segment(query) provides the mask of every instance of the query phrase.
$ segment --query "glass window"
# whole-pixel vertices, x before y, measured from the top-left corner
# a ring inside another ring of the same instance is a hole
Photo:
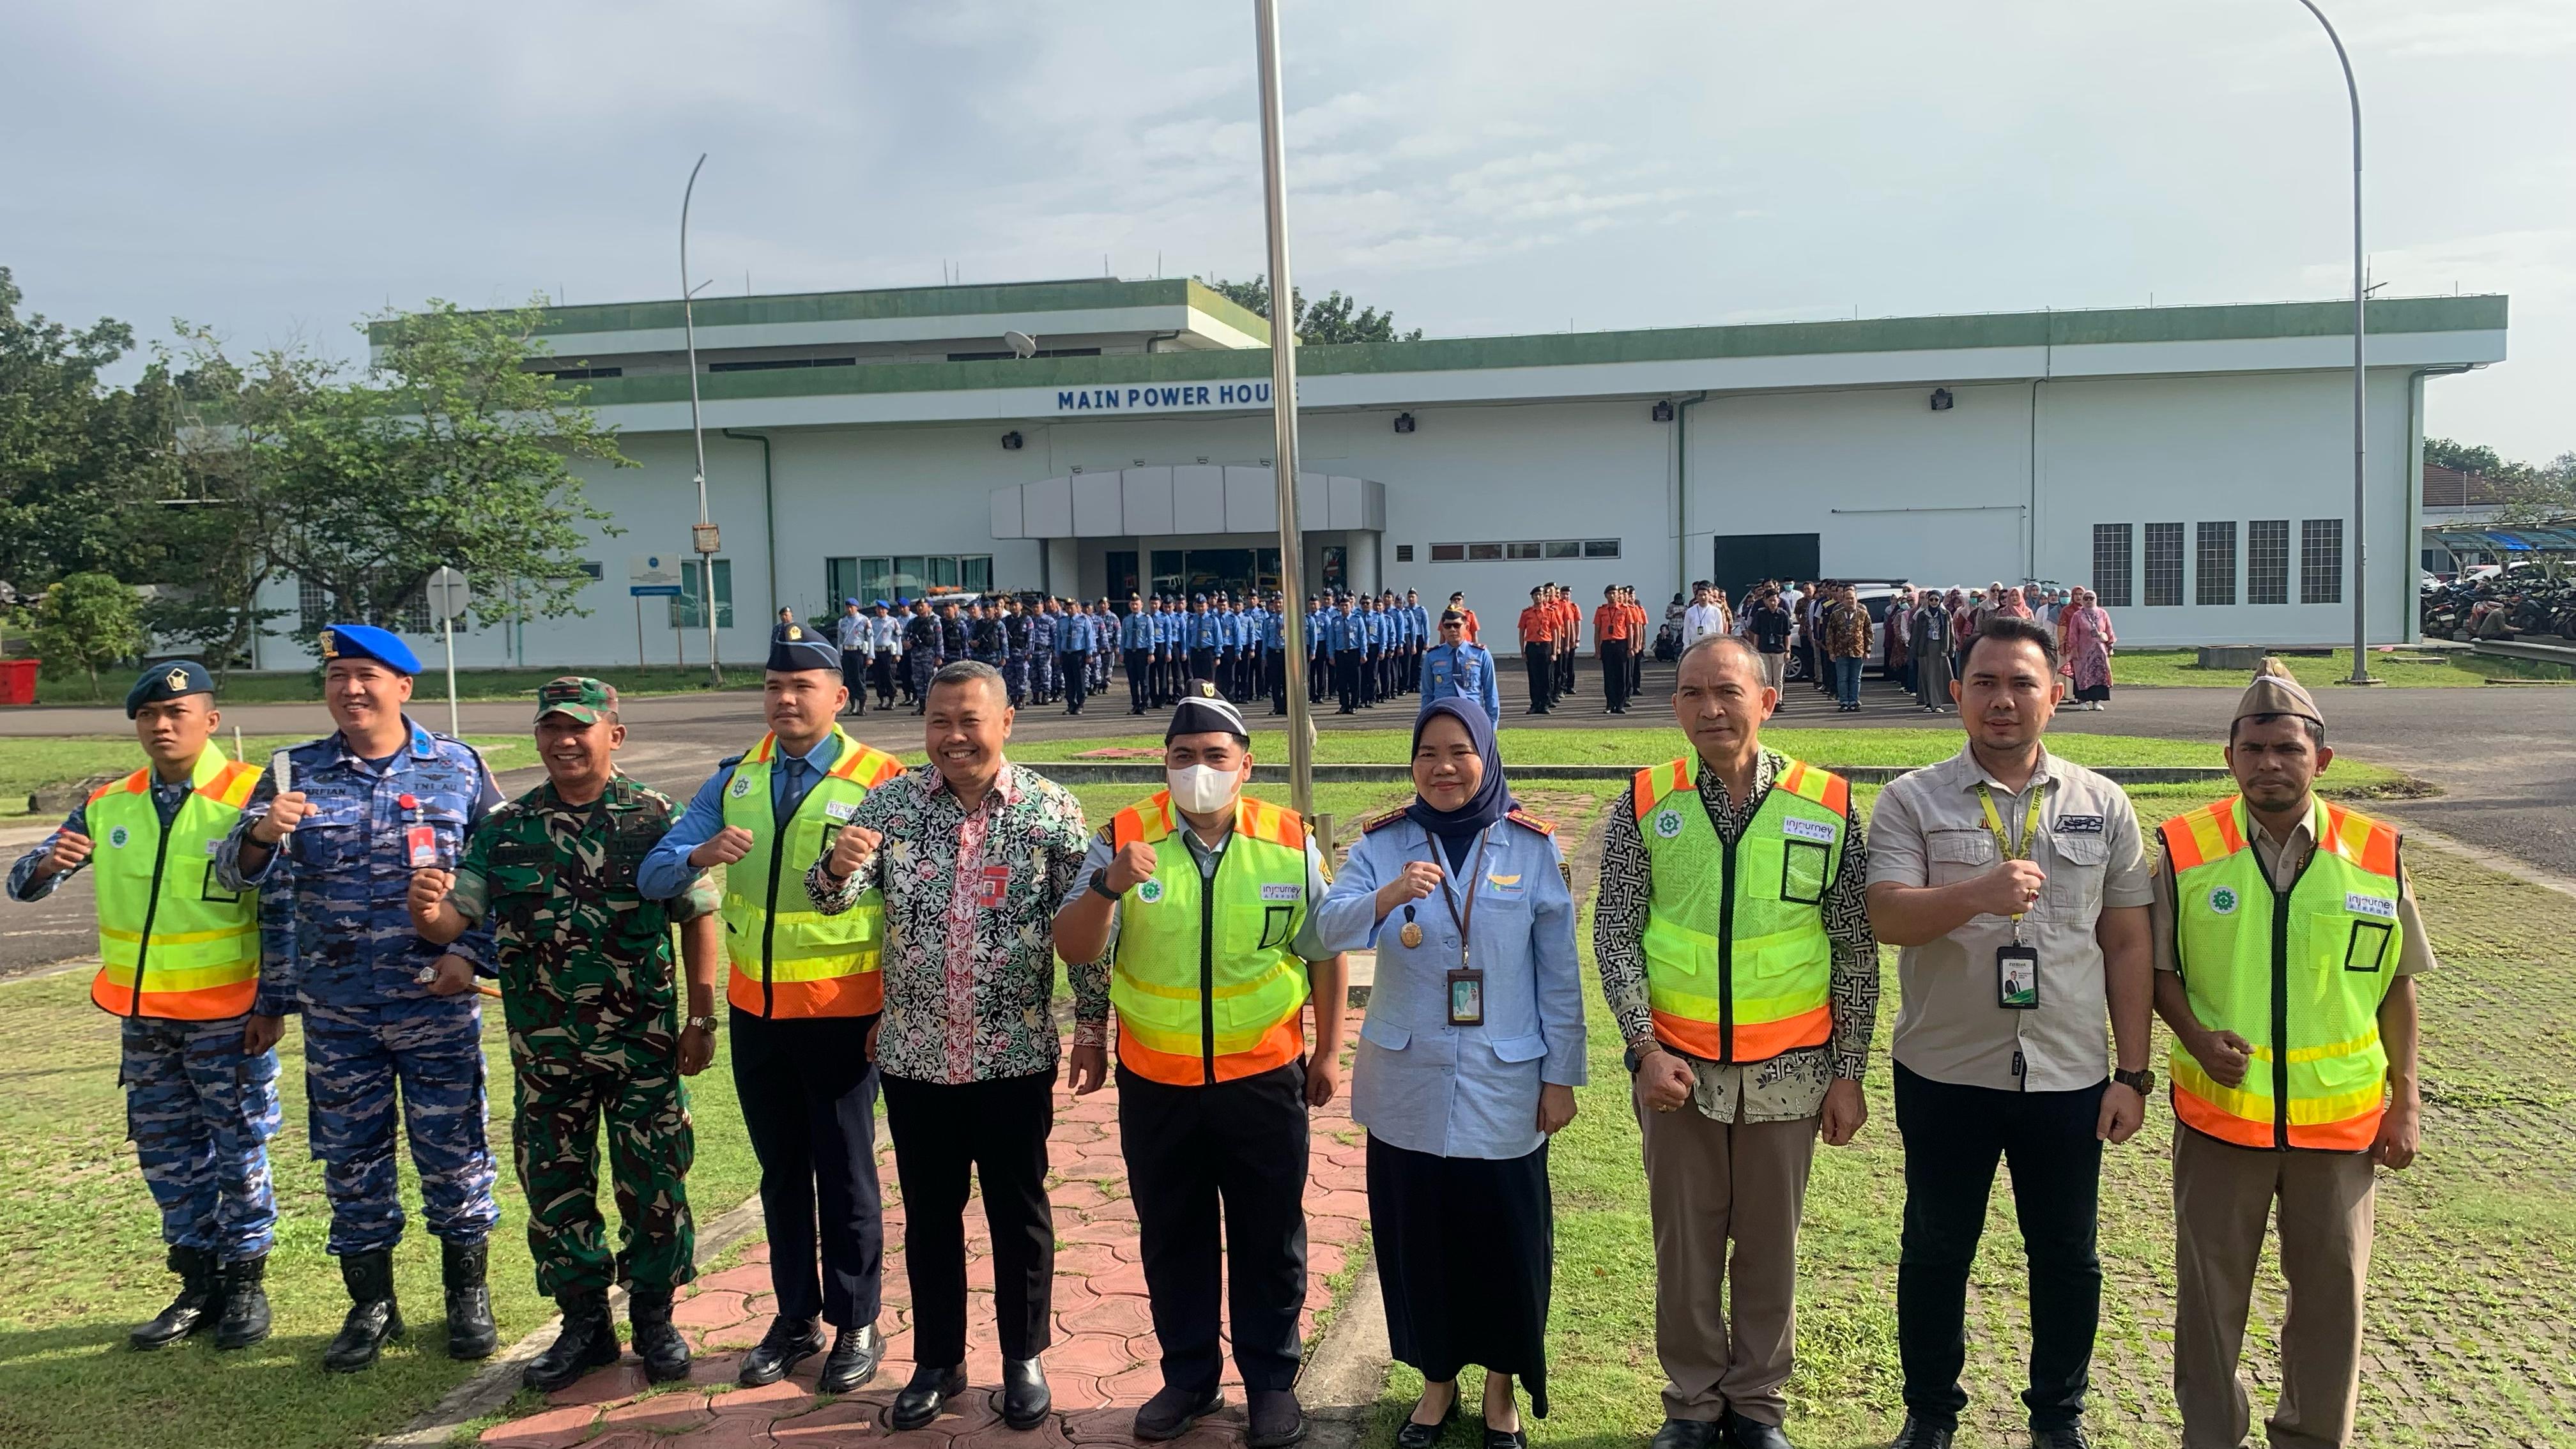
[[[960,588],[972,592],[990,592],[993,588],[992,556],[988,555],[962,557],[956,561]]]
[[[931,587],[954,589],[959,586],[958,559],[954,556],[929,556],[925,561],[928,568],[928,583]]]
[[[594,582],[604,580],[605,572],[604,561],[594,560],[585,560],[579,566],[582,573]]]
[[[2302,527],[2300,575],[2301,603],[2306,604],[2333,604],[2342,602],[2343,553],[2343,520],[2339,518],[2303,520]]]
[[[2247,603],[2258,605],[2287,603],[2289,567],[2289,522],[2285,520],[2253,520],[2247,526]]]
[[[1568,540],[1546,542],[1544,546],[1544,556],[1551,559],[1564,558],[1578,558],[1582,556],[1583,546],[1580,541]]]
[[[891,583],[894,588],[907,597],[918,598],[926,591],[928,568],[926,559],[921,556],[895,556],[892,561]]]
[[[700,603],[705,567],[699,558],[692,557],[681,565],[681,594],[669,600],[671,624],[674,628],[704,628],[705,620]],[[734,627],[734,604],[730,560],[719,558],[713,562],[716,627],[723,629]]]
[[[1588,540],[1583,544],[1582,556],[1586,558],[1617,558],[1621,556],[1621,541],[1616,539]]]
[[[300,632],[314,634],[330,622],[330,600],[324,589],[312,580],[299,578],[297,584]]]
[[[2095,524],[2093,531],[2093,555],[2092,586],[2101,606],[2107,608],[2127,608],[2132,602],[2132,524]]]
[[[2197,525],[2195,603],[2204,606],[2231,606],[2236,602],[2237,582],[2237,531],[2235,521],[2202,522]]]
[[[1536,559],[1544,557],[1544,546],[1537,542],[1513,542],[1506,545],[1507,557],[1514,559]]]
[[[1322,550],[1322,569],[1321,582],[1326,589],[1338,591],[1346,586],[1348,581],[1347,560],[1347,547],[1343,545],[1326,545]]]
[[[1435,543],[1431,547],[1431,561],[1464,561],[1466,555],[1466,545],[1456,543],[1442,544]]]
[[[2148,607],[2179,606],[2182,602],[2183,552],[2183,524],[2174,523],[2151,523],[2145,526],[2144,603]]]
[[[1169,597],[1180,592],[1183,588],[1186,563],[1185,552],[1178,550],[1156,550],[1151,553],[1153,592]]]
[[[862,591],[859,579],[858,560],[854,557],[826,558],[826,572],[825,603],[827,608],[836,613],[841,608],[841,599],[860,595]]]
[[[1468,545],[1468,559],[1478,561],[1491,561],[1504,559],[1506,555],[1504,545],[1499,543],[1474,543]]]
[[[892,586],[892,560],[884,557],[872,557],[859,560],[858,581],[858,593],[864,603],[882,598],[890,601],[897,595]]]

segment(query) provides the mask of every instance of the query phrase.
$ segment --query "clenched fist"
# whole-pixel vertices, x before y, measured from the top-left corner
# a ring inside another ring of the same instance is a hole
[[[302,791],[288,791],[275,795],[267,813],[251,828],[250,835],[258,843],[274,848],[282,843],[295,829],[300,822],[314,814],[314,808]]]
[[[1130,843],[1118,851],[1102,871],[1104,882],[1112,890],[1122,895],[1155,874],[1158,862],[1153,847],[1140,843]]]
[[[410,878],[406,905],[416,926],[436,918],[439,908],[453,889],[454,875],[450,871],[434,868],[421,868],[413,871]]]
[[[94,849],[94,841],[86,835],[65,829],[58,831],[51,848],[44,860],[44,872],[48,875],[61,875],[77,869],[89,859]]]
[[[729,865],[744,859],[756,842],[754,835],[747,829],[735,826],[726,826],[689,854],[688,862],[692,867],[703,869],[718,865]]]
[[[840,830],[833,844],[827,869],[836,879],[845,880],[862,873],[872,864],[884,838],[880,832],[855,825],[846,825]]]
[[[2023,914],[2035,903],[2046,880],[2046,873],[2031,860],[2007,860],[1974,880],[1973,901],[1979,913],[2003,916]]]
[[[1430,861],[1408,861],[1401,872],[1376,892],[1376,911],[1381,920],[1395,909],[1410,902],[1425,898],[1441,888],[1444,875],[1441,865]]]

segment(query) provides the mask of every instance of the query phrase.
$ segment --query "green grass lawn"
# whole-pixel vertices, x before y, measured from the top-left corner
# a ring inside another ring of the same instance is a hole
[[[30,793],[47,785],[76,781],[98,774],[128,772],[145,762],[131,734],[81,737],[35,737],[0,739],[0,817],[25,815]],[[469,736],[467,740],[501,771],[534,762],[533,744],[529,736]],[[245,735],[241,747],[253,761],[264,763],[270,752],[312,739],[312,735]],[[216,741],[229,756],[236,746],[229,730]]]
[[[164,1268],[158,1216],[133,1161],[117,1079],[118,1024],[86,1001],[86,971],[0,986],[0,1444],[19,1449],[77,1449],[149,1443],[193,1449],[307,1449],[355,1444],[396,1429],[475,1370],[445,1357],[437,1243],[420,1230],[417,1183],[406,1155],[401,1168],[410,1229],[397,1253],[399,1292],[411,1333],[370,1372],[345,1376],[322,1373],[318,1355],[348,1307],[335,1264],[322,1250],[329,1222],[317,1164],[309,1155],[299,1027],[291,1025],[281,1045],[283,1128],[269,1146],[281,1218],[267,1279],[276,1319],[273,1338],[248,1350],[218,1354],[204,1338],[146,1356],[125,1346],[126,1328],[160,1310],[176,1283]],[[501,1224],[492,1241],[490,1285],[504,1345],[537,1328],[555,1310],[536,1294],[524,1234],[528,1216],[510,1163],[510,1071],[496,1005],[485,1013],[493,1149],[499,1159]],[[757,1180],[721,1040],[717,1063],[690,1083],[697,1143],[689,1190],[700,1228],[753,1193]]]
[[[705,667],[593,665],[586,670],[626,694],[639,695],[703,693],[710,689]],[[318,676],[309,672],[235,673],[227,677],[220,694],[223,703],[321,703]],[[460,669],[456,672],[459,700],[531,699],[545,681],[579,669]],[[103,673],[95,696],[85,676],[61,676],[49,670],[39,676],[38,703],[44,705],[119,704],[133,677],[125,672]],[[447,678],[434,647],[423,650],[424,671],[416,682],[416,701],[444,703]],[[727,690],[758,691],[762,675],[756,659],[730,662],[725,668]]]
[[[2412,687],[2480,686],[2494,679],[2576,683],[2576,672],[2541,663],[2471,654],[2463,650],[2400,650],[2394,653],[2373,652],[2369,657],[2369,673],[2389,685]],[[2111,664],[2115,686],[2138,685],[2243,688],[2248,675],[2243,669],[2199,669],[2194,649],[2116,651]],[[2350,677],[2352,653],[2347,647],[2325,655],[2280,655],[2296,678],[2311,688],[2337,684]]]

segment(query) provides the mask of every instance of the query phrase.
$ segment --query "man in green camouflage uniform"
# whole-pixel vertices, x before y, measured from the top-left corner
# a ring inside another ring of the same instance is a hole
[[[549,781],[492,812],[476,830],[455,872],[416,870],[409,896],[414,925],[433,944],[490,919],[516,1083],[514,1131],[517,1170],[528,1200],[537,1285],[561,1304],[565,1324],[555,1344],[525,1371],[529,1387],[552,1391],[621,1355],[606,1297],[612,1282],[630,1287],[635,1348],[654,1382],[686,1377],[690,1353],[670,1321],[673,1290],[694,1278],[694,1233],[684,1185],[694,1146],[683,1076],[701,1071],[711,1058],[715,978],[721,959],[717,892],[703,876],[671,901],[645,900],[636,889],[636,867],[678,814],[674,801],[614,770],[613,752],[623,740],[615,690],[595,679],[565,677],[541,687],[535,736]],[[612,1257],[596,1197],[597,1142],[603,1120],[623,1233]],[[687,972],[687,1022],[677,1020],[671,927],[677,923]]]

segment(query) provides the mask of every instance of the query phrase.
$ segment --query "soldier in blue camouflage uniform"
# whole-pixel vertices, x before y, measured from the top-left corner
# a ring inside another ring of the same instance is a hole
[[[130,1331],[135,1349],[162,1348],[211,1326],[218,1349],[242,1348],[269,1336],[270,1312],[262,1281],[276,1216],[266,1145],[280,1124],[274,1045],[290,1002],[281,980],[272,974],[185,989],[190,972],[182,943],[151,933],[158,952],[140,940],[157,907],[206,901],[203,863],[170,858],[137,840],[131,861],[118,861],[129,829],[93,821],[91,810],[120,788],[147,788],[161,831],[217,831],[257,778],[257,768],[226,760],[212,740],[220,724],[210,674],[193,660],[148,669],[125,698],[149,762],[139,774],[97,791],[12,867],[6,885],[12,900],[39,901],[97,860],[95,836],[107,836],[110,866],[126,864],[126,888],[102,887],[98,902],[102,933],[122,930],[137,943],[127,954],[104,950],[92,1000],[121,1019],[119,1083],[127,1092],[127,1127],[147,1186],[160,1210],[168,1265],[181,1279],[180,1293],[160,1314]],[[280,913],[262,912],[263,944],[275,951],[284,944]],[[131,885],[148,868],[158,890],[137,892]],[[163,931],[194,926],[163,920]],[[182,961],[164,968],[173,947]]]
[[[1053,702],[1057,692],[1057,645],[1060,622],[1056,599],[1049,597],[1042,601],[1030,624],[1029,664],[1031,679],[1030,704],[1041,705]]]
[[[1001,625],[1004,641],[1005,656],[1001,667],[1009,692],[1012,708],[1017,709],[1028,703],[1029,668],[1032,639],[1029,617],[1018,599],[1006,597],[1001,606]]]
[[[372,626],[331,625],[320,632],[326,703],[338,732],[284,752],[290,781],[271,768],[216,856],[216,877],[226,890],[257,889],[290,902],[294,943],[290,966],[305,1023],[309,1131],[333,1214],[327,1250],[337,1257],[354,1306],[323,1356],[326,1369],[351,1372],[373,1364],[384,1340],[402,1334],[391,1260],[405,1223],[397,1192],[395,1109],[397,1082],[429,1231],[441,1240],[450,1355],[465,1360],[489,1355],[497,1341],[485,1286],[486,1240],[496,1221],[475,974],[490,970],[489,930],[470,931],[443,951],[416,936],[404,902],[414,866],[452,867],[472,829],[501,798],[490,772],[470,746],[417,725],[401,712],[420,662],[397,636]]]

